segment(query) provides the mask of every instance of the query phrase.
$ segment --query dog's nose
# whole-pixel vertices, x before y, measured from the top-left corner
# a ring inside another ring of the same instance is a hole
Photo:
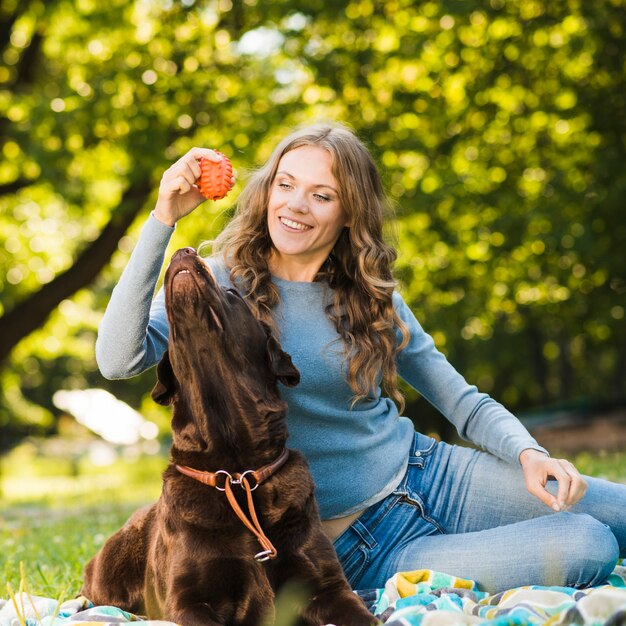
[[[175,252],[172,258],[172,260],[179,259],[181,259],[189,255],[193,255],[194,256],[196,255],[196,251],[191,247],[187,247],[179,249]]]

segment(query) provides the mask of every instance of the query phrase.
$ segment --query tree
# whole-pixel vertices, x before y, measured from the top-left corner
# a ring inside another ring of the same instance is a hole
[[[97,376],[91,350],[96,322],[153,198],[161,170],[193,144],[221,147],[241,170],[262,161],[277,137],[294,124],[326,117],[348,121],[374,150],[398,210],[399,275],[405,295],[441,349],[473,381],[515,409],[588,395],[615,400],[624,389],[624,279],[626,227],[623,202],[626,108],[624,82],[624,0],[601,0],[595,3],[497,0],[474,2],[387,0],[246,2],[112,2],[104,9],[91,0],[23,1],[3,4],[0,43],[5,64],[0,70],[0,139],[5,161],[0,168],[0,250],[2,305],[0,312],[0,358],[5,357],[3,420],[50,420],[49,384],[79,386]],[[225,220],[236,194],[179,225],[174,245],[210,238]],[[148,385],[116,384],[117,394],[145,395]]]
[[[478,385],[518,408],[588,395],[614,400],[624,396],[624,242],[626,238],[625,207],[620,198],[623,188],[625,99],[623,2],[538,2],[523,3],[494,0],[490,2],[351,2],[346,9],[347,20],[312,20],[304,46],[315,50],[306,59],[317,78],[317,90],[307,96],[354,120],[356,109],[362,118],[354,123],[377,150],[399,210],[400,273],[408,297],[443,350]]]
[[[231,7],[223,10],[209,3],[195,9],[184,5],[162,6],[117,1],[105,8],[90,2],[41,2],[34,0],[3,6],[5,20],[0,39],[7,64],[0,73],[4,89],[0,112],[3,134],[2,149],[7,159],[0,183],[4,251],[2,262],[8,269],[2,285],[3,299],[0,315],[0,366],[16,346],[37,329],[68,299],[91,284],[111,259],[125,233],[148,202],[166,164],[193,144],[219,146],[229,154],[257,141],[283,115],[290,102],[268,106],[270,90],[276,86],[272,65],[238,52],[234,42],[259,21],[259,13]],[[28,386],[28,372],[5,378],[4,387]],[[59,341],[57,349],[38,351],[43,360],[63,354],[67,347]],[[13,413],[16,393],[5,399],[5,424]],[[21,354],[9,369],[23,370]],[[42,361],[30,365],[39,373]]]

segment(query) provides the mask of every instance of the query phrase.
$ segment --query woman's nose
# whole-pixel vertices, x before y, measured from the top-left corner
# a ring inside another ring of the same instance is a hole
[[[289,209],[298,212],[305,212],[309,209],[305,199],[302,194],[298,193],[294,193],[288,200],[287,205]]]

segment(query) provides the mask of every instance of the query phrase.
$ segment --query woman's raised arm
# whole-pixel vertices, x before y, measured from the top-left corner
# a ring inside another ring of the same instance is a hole
[[[113,292],[99,328],[96,344],[96,360],[103,376],[110,379],[127,378],[140,373],[158,362],[167,346],[168,328],[162,297],[155,299],[154,310],[151,315],[152,300],[167,246],[174,229],[162,223],[151,215],[145,225],[127,266]]]
[[[152,301],[160,270],[163,264],[165,252],[177,221],[190,213],[206,199],[195,185],[201,173],[199,161],[203,158],[217,163],[223,158],[211,149],[193,148],[165,171],[160,182],[158,198],[155,208],[144,227],[136,247],[117,285],[114,289],[100,326],[96,343],[96,359],[102,375],[111,379],[131,377],[147,369],[159,361],[167,346],[168,327],[162,292]]]

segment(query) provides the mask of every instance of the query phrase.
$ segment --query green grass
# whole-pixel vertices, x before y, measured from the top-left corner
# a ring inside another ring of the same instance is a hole
[[[5,581],[0,590],[0,598],[8,598],[7,583],[16,591],[21,582],[20,563],[24,564],[25,575],[32,595],[70,598],[78,594],[82,583],[83,568],[108,537],[123,524],[133,510],[158,498],[161,486],[161,473],[167,463],[163,456],[142,457],[135,460],[121,460],[107,467],[96,467],[83,460],[79,464],[62,458],[45,458],[34,455],[33,450],[18,449],[2,460],[3,475],[0,479],[0,582]],[[583,453],[573,459],[580,472],[626,483],[626,452],[594,455]]]
[[[0,479],[0,581],[5,583],[0,588],[0,598],[8,598],[6,582],[16,591],[21,581],[20,562],[23,566],[31,594],[57,598],[62,592],[67,599],[75,596],[80,591],[84,566],[111,534],[121,526],[135,509],[158,498],[161,486],[161,474],[167,462],[163,456],[145,456],[130,460],[120,460],[108,466],[98,467],[83,459],[78,463],[65,459],[33,456],[33,450],[25,446],[17,449],[2,460],[3,474]]]
[[[596,453],[583,452],[570,459],[575,465],[580,473],[590,476],[594,476],[617,482],[626,483],[626,452],[602,452]]]
[[[109,535],[121,526],[136,506],[129,504],[111,504],[98,507],[74,507],[66,511],[52,510],[44,506],[15,506],[3,511],[3,518],[0,527],[0,576],[16,590],[20,583],[20,563],[24,563],[24,568],[31,592],[35,595],[56,597],[63,592],[66,598],[74,597],[80,590],[84,566],[97,551]],[[6,598],[6,585],[0,595]]]

